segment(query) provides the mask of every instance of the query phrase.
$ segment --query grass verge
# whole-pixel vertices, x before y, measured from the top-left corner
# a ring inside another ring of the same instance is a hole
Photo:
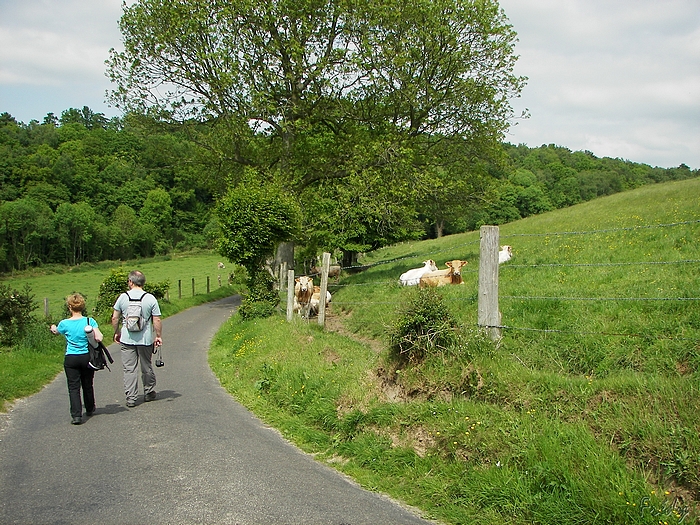
[[[660,525],[698,522],[700,494],[700,308],[700,244],[699,179],[645,187],[501,226],[501,244],[512,244],[515,257],[499,269],[499,306],[505,327],[499,345],[486,345],[476,327],[478,299],[479,232],[393,246],[366,254],[361,262],[366,269],[329,286],[334,297],[326,331],[299,321],[289,324],[277,318],[252,323],[234,317],[213,343],[209,362],[226,389],[300,447],[348,474],[368,488],[388,493],[447,523],[519,524],[532,523],[580,524],[599,523]],[[438,293],[465,334],[461,353],[429,352],[424,360],[399,366],[386,357],[399,309],[412,301],[414,290],[398,285],[398,275],[427,261],[468,260],[463,285],[438,288]]]
[[[692,406],[676,421],[658,421],[655,416],[670,406],[643,407],[650,399],[681,399],[694,393],[684,384],[665,379],[651,385],[633,373],[599,381],[517,369],[506,351],[497,348],[475,359],[476,369],[491,371],[482,377],[473,396],[436,395],[401,399],[397,387],[375,372],[386,366],[382,354],[351,338],[327,332],[305,322],[288,323],[279,317],[245,322],[235,315],[215,338],[208,358],[223,386],[240,401],[308,453],[357,479],[366,488],[386,493],[424,511],[427,517],[448,523],[503,524],[557,523],[562,524],[600,523],[648,524],[689,522],[688,509],[681,504],[683,494],[677,486],[647,479],[648,465],[629,463],[620,451],[621,447],[674,446],[659,437],[673,435],[672,429],[695,419]],[[685,437],[676,435],[677,446]],[[439,370],[438,362],[427,366]]]

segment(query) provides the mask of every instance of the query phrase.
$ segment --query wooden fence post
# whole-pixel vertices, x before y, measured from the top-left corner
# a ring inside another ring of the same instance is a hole
[[[498,301],[498,277],[499,268],[498,261],[499,239],[499,226],[481,226],[480,231],[480,251],[478,285],[478,326],[484,327],[494,342],[501,338],[501,331],[499,327],[501,323]]]
[[[193,276],[192,281],[192,295],[194,298],[195,294],[195,279]]]
[[[218,286],[221,287],[221,275],[218,275]]]
[[[286,313],[287,321],[291,323],[293,316],[294,292],[294,281],[295,283],[294,270],[292,269],[287,271],[287,311]]]
[[[207,276],[207,283],[206,287],[207,293],[208,295],[210,292],[210,278],[211,277]]]
[[[182,297],[182,280],[178,280],[178,298],[181,299]]]
[[[49,317],[49,301],[47,297],[45,298],[44,299],[44,317],[47,318]]]
[[[328,277],[330,262],[330,253],[324,251],[323,255],[323,259],[321,276],[320,293],[318,311],[318,324],[323,327],[325,326],[326,299],[328,282]]]

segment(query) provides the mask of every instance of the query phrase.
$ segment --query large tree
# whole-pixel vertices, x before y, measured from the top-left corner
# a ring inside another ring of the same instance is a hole
[[[285,188],[296,193],[327,181],[363,192],[362,173],[403,168],[405,177],[413,176],[413,168],[404,158],[428,162],[433,135],[487,146],[501,139],[513,111],[508,101],[519,94],[525,79],[513,75],[515,34],[496,0],[271,0],[263,3],[246,0],[141,0],[125,8],[120,24],[125,51],[112,51],[107,70],[117,87],[110,95],[116,106],[178,121],[209,121],[218,131],[206,144],[225,162],[262,167],[261,173],[273,174]]]

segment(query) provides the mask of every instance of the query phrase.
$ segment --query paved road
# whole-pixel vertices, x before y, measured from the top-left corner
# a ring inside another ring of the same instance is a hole
[[[361,489],[355,483],[298,450],[240,405],[220,386],[207,364],[207,348],[216,331],[238,305],[233,297],[186,311],[164,320],[164,367],[157,369],[158,400],[128,409],[125,404],[120,357],[116,345],[109,348],[115,359],[112,371],[99,371],[95,377],[97,412],[81,426],[70,425],[67,388],[64,373],[39,393],[17,403],[9,414],[0,416],[0,524],[286,524],[406,525],[430,523],[387,498]]]

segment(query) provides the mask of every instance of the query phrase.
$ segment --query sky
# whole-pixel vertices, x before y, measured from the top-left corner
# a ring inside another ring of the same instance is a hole
[[[620,158],[662,167],[674,167],[683,163],[695,169],[700,168],[700,0],[499,0],[519,39],[514,50],[519,57],[515,73],[529,78],[519,98],[511,101],[517,117],[526,110],[530,117],[514,119],[505,141],[534,147],[552,143],[574,151],[587,150],[599,157]],[[120,49],[121,37],[118,27],[122,0],[0,0],[0,113],[8,112],[20,122],[41,121],[49,111],[58,116],[66,109],[88,107],[110,118],[121,113],[105,103],[105,92],[113,87],[104,72],[110,48]]]

